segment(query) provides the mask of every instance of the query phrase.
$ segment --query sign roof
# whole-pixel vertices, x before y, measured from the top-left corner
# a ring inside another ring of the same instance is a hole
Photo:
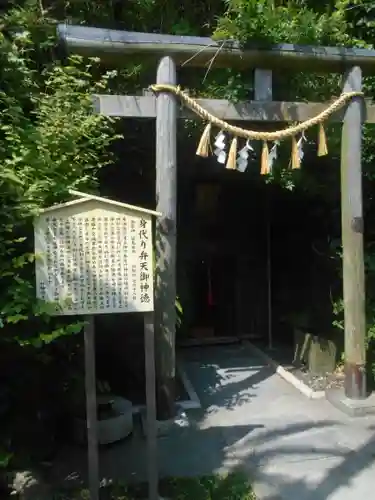
[[[78,199],[73,200],[63,203],[54,205],[43,209],[40,213],[50,212],[74,205],[85,203],[91,201],[95,201],[100,202],[107,205],[116,206],[127,209],[133,211],[155,216],[161,216],[161,213],[153,210],[147,209],[140,207],[109,199],[95,195],[73,190],[68,191],[74,196],[78,197]]]

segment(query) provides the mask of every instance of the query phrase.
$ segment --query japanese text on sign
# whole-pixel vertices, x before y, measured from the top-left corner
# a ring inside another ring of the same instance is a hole
[[[37,259],[36,269],[37,295],[40,299],[58,304],[60,309],[55,314],[77,315],[122,312],[143,312],[153,310],[153,285],[151,217],[147,214],[140,214],[127,211],[116,213],[109,210],[98,209],[76,214],[53,212],[43,214],[35,224],[35,252],[41,256]]]

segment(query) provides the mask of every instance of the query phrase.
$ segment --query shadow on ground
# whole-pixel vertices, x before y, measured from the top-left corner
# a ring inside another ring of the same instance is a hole
[[[208,350],[204,355],[193,353],[187,363],[190,378],[203,404],[203,409],[191,411],[188,427],[174,429],[168,436],[159,438],[159,455],[160,475],[184,477],[228,472],[245,471],[252,479],[259,498],[263,500],[350,500],[373,497],[375,470],[375,426],[367,419],[352,420],[340,414],[325,401],[309,401],[289,386],[258,359],[244,351],[215,350]],[[145,441],[136,426],[134,436],[124,442],[101,451],[101,472],[103,478],[123,481],[144,481],[147,477],[147,458]],[[67,485],[85,480],[85,451],[68,449],[61,456],[50,477],[52,483]]]

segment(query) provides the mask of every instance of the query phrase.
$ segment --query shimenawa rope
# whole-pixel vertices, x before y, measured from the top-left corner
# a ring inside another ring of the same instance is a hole
[[[349,101],[355,97],[362,97],[364,92],[354,92],[356,91],[342,93],[338,98],[323,111],[310,119],[293,126],[280,130],[272,132],[267,132],[248,130],[232,125],[227,122],[216,117],[200,106],[196,100],[192,98],[178,86],[166,84],[155,84],[150,86],[150,89],[156,93],[165,92],[170,92],[176,95],[190,109],[204,120],[214,125],[218,128],[226,131],[238,137],[255,140],[266,141],[273,141],[286,139],[297,135],[316,125],[323,123],[333,114],[343,107]]]

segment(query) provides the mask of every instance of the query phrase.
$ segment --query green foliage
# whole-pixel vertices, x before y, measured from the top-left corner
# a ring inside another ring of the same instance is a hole
[[[334,43],[347,44],[350,40],[345,30],[345,23],[343,11],[339,10],[332,12],[318,12],[308,7],[308,2],[302,1],[246,0],[227,0],[228,9],[225,16],[220,19],[214,37],[218,39],[233,39],[245,44],[252,41],[258,44],[262,42],[271,44],[284,42],[297,44],[318,45],[328,45]]]
[[[289,1],[259,0],[226,0],[227,9],[225,15],[220,17],[213,35],[213,39],[226,41],[237,40],[244,46],[263,46],[285,42],[295,44],[316,45],[358,45],[348,34],[344,9],[337,9],[333,4],[322,9],[320,3],[301,0]],[[329,99],[334,95],[339,95],[341,91],[339,75],[324,75],[295,72],[287,72],[277,68],[274,71],[275,91],[274,99],[278,100],[301,101],[307,100],[318,101]],[[290,144],[284,143],[280,150],[279,158],[272,174],[266,182],[275,182],[287,189],[292,190],[299,186],[304,188],[308,185],[312,190],[317,188],[314,174],[293,172],[287,169],[290,158]],[[248,82],[248,75],[236,75],[235,89],[226,93],[225,97],[234,100],[249,95]],[[338,158],[340,150],[340,132],[336,129],[329,129],[329,152]],[[310,130],[307,135],[308,140],[313,135],[312,140],[316,143],[316,130]]]
[[[356,38],[348,26],[346,5],[341,2],[330,2],[323,10],[320,2],[311,2],[304,0],[285,1],[265,0],[226,0],[227,10],[224,16],[220,17],[213,37],[218,40],[237,40],[243,45],[263,46],[268,44],[289,43],[300,45],[308,45],[359,46],[363,47],[368,45],[364,41]],[[287,74],[281,70],[275,72],[277,86],[283,95],[275,97],[287,100],[321,100],[341,93],[339,77],[332,75],[316,75],[312,67],[312,74],[305,73]]]
[[[194,478],[180,478],[176,477],[162,479],[159,484],[159,488],[162,495],[168,498],[179,500],[222,500],[226,499],[237,500],[255,500],[255,496],[251,484],[245,474],[237,472],[224,475],[211,475]],[[117,500],[134,500],[147,496],[147,484],[133,484],[128,486],[115,483],[106,489],[106,493],[110,499]],[[73,497],[69,496],[75,500],[85,500],[89,498],[89,492],[85,490],[76,491]],[[60,500],[67,500],[66,495],[56,496]]]
[[[93,74],[99,65],[97,60],[84,61],[75,55],[64,65],[48,57],[55,44],[51,22],[39,17],[37,12],[33,9],[12,9],[4,16],[5,34],[0,34],[0,74],[2,85],[0,96],[1,121],[0,126],[0,161],[2,165],[0,176],[0,194],[2,202],[0,212],[0,326],[4,328],[7,338],[16,340],[22,345],[40,346],[62,335],[75,333],[81,329],[81,323],[69,326],[50,322],[48,306],[35,300],[35,291],[33,274],[34,260],[32,236],[32,221],[39,209],[66,198],[70,188],[85,189],[95,187],[97,171],[112,160],[105,151],[115,138],[111,120],[92,113],[91,94],[105,91],[114,73],[108,72],[94,79]],[[20,323],[31,320],[40,331],[34,331],[27,327],[26,338]],[[45,58],[44,64],[39,60],[43,54]]]
[[[7,451],[0,448],[0,470],[2,469],[6,469],[9,465],[11,462],[13,455],[14,454],[10,453]]]

